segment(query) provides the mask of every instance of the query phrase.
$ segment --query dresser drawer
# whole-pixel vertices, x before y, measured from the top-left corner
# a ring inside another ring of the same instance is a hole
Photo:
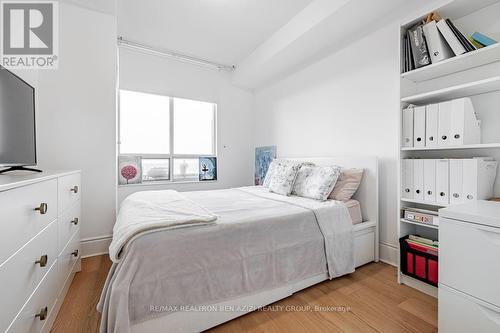
[[[81,180],[80,173],[76,173],[65,176],[58,178],[58,191],[59,213],[62,213],[78,200],[80,200],[81,194]]]
[[[443,218],[440,222],[439,239],[440,243],[439,274],[440,282],[448,286],[500,307],[500,265],[496,264],[500,255],[500,228],[495,228]]]
[[[81,210],[79,202],[77,202],[62,215],[58,219],[58,255],[63,250],[68,243],[72,236],[80,229],[81,217]]]
[[[439,316],[438,331],[445,333],[467,333],[471,332],[486,333],[495,333],[500,332],[500,309],[489,304],[481,301],[452,289],[445,286],[440,285],[438,292],[438,300],[439,304],[438,308]]]
[[[0,212],[1,216],[0,249],[0,265],[13,254],[57,217],[57,180],[54,179],[27,186],[5,191],[0,193]]]
[[[72,271],[76,262],[80,259],[80,245],[79,232],[76,232],[71,239],[67,245],[63,250],[59,256],[58,260],[59,270],[59,277],[60,279],[59,284],[62,286],[64,282]]]
[[[54,308],[57,299],[58,289],[59,288],[58,281],[57,261],[56,261],[28,301],[19,313],[6,332],[11,333],[32,333],[41,331],[49,316]],[[35,316],[41,313],[47,307],[46,317],[40,316]]]
[[[18,252],[0,267],[0,305],[0,331],[4,331],[22,306],[48,271],[57,258],[57,249],[56,245],[57,235],[57,222],[54,221],[38,235],[27,244]],[[46,255],[46,259],[41,257]],[[40,260],[40,264],[35,262]]]

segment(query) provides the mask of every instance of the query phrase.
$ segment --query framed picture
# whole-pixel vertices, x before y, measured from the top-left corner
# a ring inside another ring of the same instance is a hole
[[[212,181],[217,180],[217,162],[216,157],[200,157],[199,160],[199,180],[202,181]]]
[[[255,185],[262,185],[264,181],[265,176],[269,167],[270,163],[276,158],[277,148],[276,146],[265,146],[261,147],[255,147]]]
[[[132,156],[120,155],[118,159],[118,171],[119,183],[120,185],[135,184],[142,182],[142,173],[141,156]]]

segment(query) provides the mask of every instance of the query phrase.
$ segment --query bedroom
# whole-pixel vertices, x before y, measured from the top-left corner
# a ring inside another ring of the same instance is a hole
[[[34,2],[2,1],[2,65],[0,73],[0,170],[0,332],[196,332],[200,331],[423,332],[498,332],[500,313],[497,260],[500,208],[494,199],[499,197],[500,119],[496,108],[500,100],[499,1],[378,0],[276,0],[102,1],[67,0]],[[406,47],[411,36],[425,40],[427,59],[417,58],[415,44]],[[429,30],[432,24],[444,57],[432,53]],[[25,41],[35,50],[17,51]],[[44,172],[7,169],[33,167]],[[438,142],[430,140],[435,129]],[[28,54],[38,61],[30,64]]]

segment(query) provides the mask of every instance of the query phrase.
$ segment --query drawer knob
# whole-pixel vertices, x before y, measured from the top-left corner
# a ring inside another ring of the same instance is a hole
[[[39,260],[35,261],[35,264],[39,264],[40,266],[41,267],[45,267],[47,264],[48,260],[48,256],[46,255],[42,255]]]
[[[70,191],[76,193],[74,194],[78,193],[79,189],[79,187],[75,185],[74,187],[70,189]]]
[[[446,195],[445,192],[440,192],[440,196],[444,197]]]
[[[419,194],[420,192],[419,188],[418,190],[417,188],[416,193]]]
[[[42,321],[46,319],[47,317],[48,312],[48,308],[46,307],[45,307],[41,309],[39,313],[34,316],[38,318],[39,318],[40,321]]]
[[[410,191],[409,187],[408,189],[407,187],[405,190],[406,193],[409,193]]]
[[[419,137],[415,140],[417,140],[417,142],[421,142],[422,140],[423,139]]]
[[[459,194],[458,193],[454,193],[453,196],[455,198],[459,198]]]
[[[445,136],[444,134],[442,137],[442,140],[446,140],[447,138],[446,134]]]
[[[460,137],[460,135],[459,134],[455,134],[454,137],[455,139],[459,139]]]
[[[432,195],[432,191],[428,190],[430,191],[427,191],[428,196],[429,195]]]
[[[434,141],[434,137],[432,136],[430,136],[429,139],[429,141]]]
[[[70,222],[76,226],[77,224],[78,226],[79,220],[79,219],[80,218],[76,217]]]
[[[78,257],[79,251],[77,248],[76,250],[71,253],[71,255],[75,256],[73,257]]]
[[[473,198],[473,196],[471,195],[467,195],[467,199],[472,200]]]
[[[35,211],[37,211],[41,214],[43,215],[47,213],[48,207],[47,203],[41,203],[39,207],[35,208]]]

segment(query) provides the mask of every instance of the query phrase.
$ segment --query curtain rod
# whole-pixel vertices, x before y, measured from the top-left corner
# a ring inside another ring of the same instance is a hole
[[[117,38],[118,46],[124,47],[129,49],[169,58],[175,60],[183,62],[197,65],[219,71],[233,71],[237,68],[233,65],[233,66],[221,64],[200,58],[195,57],[173,51],[167,50],[162,50],[158,49],[142,44],[124,39],[121,35]]]

